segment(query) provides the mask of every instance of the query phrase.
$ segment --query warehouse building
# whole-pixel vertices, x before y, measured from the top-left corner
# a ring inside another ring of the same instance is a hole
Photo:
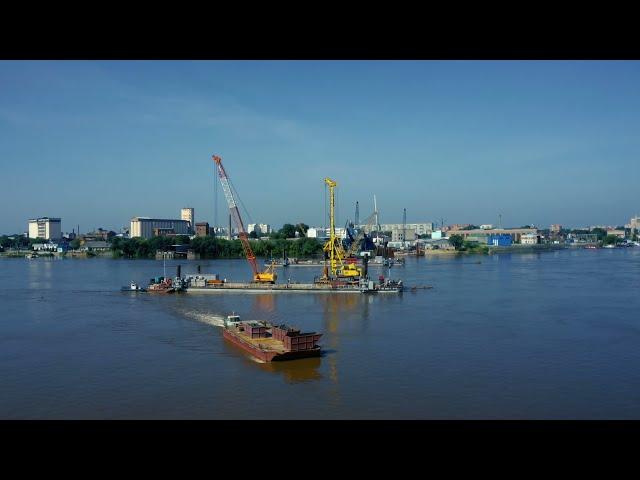
[[[451,230],[448,232],[448,236],[457,235],[463,236],[465,240],[496,235],[510,235],[513,243],[521,243],[521,240],[524,235],[532,234],[538,236],[538,231],[534,228],[521,228],[519,229],[497,229],[485,230],[481,229],[461,230]]]
[[[188,220],[166,219],[155,219],[147,217],[132,217],[130,225],[130,237],[152,238],[154,236],[161,235],[167,233],[189,235],[191,228],[191,224]]]

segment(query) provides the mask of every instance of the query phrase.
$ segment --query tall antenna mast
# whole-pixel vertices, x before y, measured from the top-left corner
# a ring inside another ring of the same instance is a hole
[[[357,228],[359,224],[359,205],[358,201],[356,201],[355,214],[354,227],[356,227]]]
[[[376,238],[379,238],[379,233],[380,229],[379,218],[377,207],[376,195],[374,193],[374,210],[376,222],[376,226],[377,230]]]

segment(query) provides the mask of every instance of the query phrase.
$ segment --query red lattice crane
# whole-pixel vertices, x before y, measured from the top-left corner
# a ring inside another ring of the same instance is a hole
[[[224,194],[230,210],[231,215],[239,232],[239,237],[242,244],[245,256],[252,269],[254,282],[267,283],[275,283],[277,276],[273,269],[273,263],[268,269],[263,272],[259,272],[257,266],[256,258],[249,242],[247,233],[244,227],[241,217],[229,180],[228,176],[223,166],[221,157],[213,155],[212,158],[217,167],[219,177],[223,188]]]

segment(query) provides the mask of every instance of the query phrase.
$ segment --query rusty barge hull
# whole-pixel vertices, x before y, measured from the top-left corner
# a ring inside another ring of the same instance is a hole
[[[232,343],[252,356],[263,362],[282,361],[321,356],[321,348],[317,347],[309,350],[291,351],[279,351],[262,349],[252,342],[242,338],[240,334],[234,332],[228,329],[224,329],[223,334],[224,338]]]

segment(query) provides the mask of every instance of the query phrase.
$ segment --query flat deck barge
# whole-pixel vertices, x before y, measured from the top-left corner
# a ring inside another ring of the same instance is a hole
[[[302,283],[278,284],[240,283],[226,282],[221,284],[202,286],[189,286],[184,291],[188,293],[227,293],[231,292],[246,293],[275,293],[294,292],[317,293],[400,293],[403,289],[402,284],[393,284],[385,285],[375,284],[370,286],[330,284]]]

